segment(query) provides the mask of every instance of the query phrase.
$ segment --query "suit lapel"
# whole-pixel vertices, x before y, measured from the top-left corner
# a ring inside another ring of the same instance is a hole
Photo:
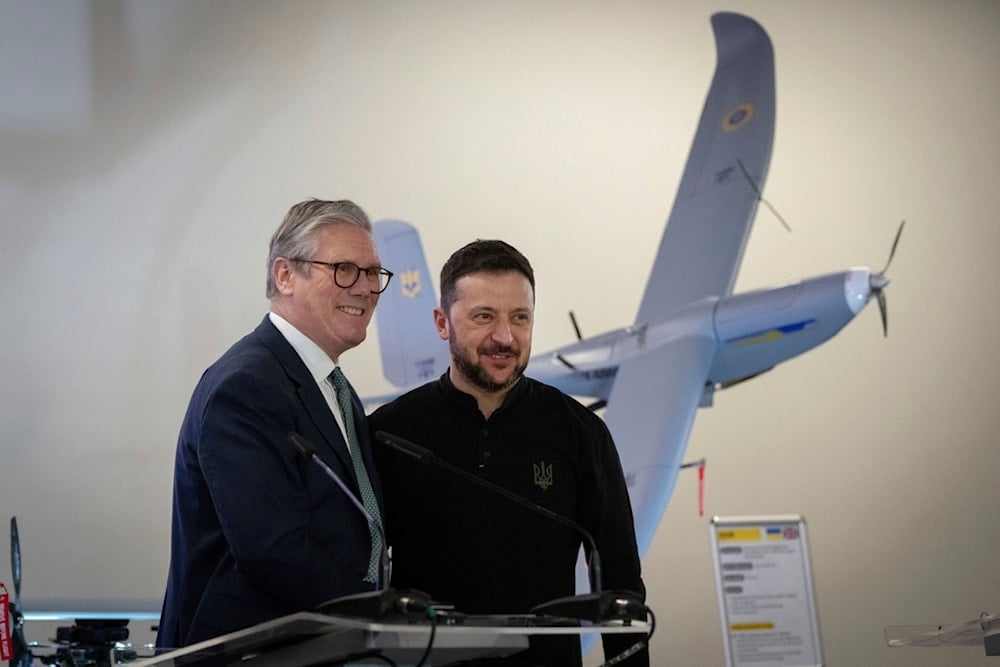
[[[353,465],[347,445],[330,407],[304,363],[291,345],[271,322],[269,317],[265,316],[255,332],[263,344],[276,356],[288,375],[297,386],[297,393],[305,411],[313,422],[316,428],[323,436],[326,446],[316,443],[320,457],[330,465],[343,470],[351,471],[344,481],[349,483],[357,491],[357,484],[353,471]]]

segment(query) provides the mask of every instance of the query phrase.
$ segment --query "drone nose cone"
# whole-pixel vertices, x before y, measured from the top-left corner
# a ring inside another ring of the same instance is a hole
[[[883,289],[890,284],[890,280],[883,275],[879,274],[873,274],[870,279],[870,286],[873,291],[878,291]]]
[[[858,313],[864,308],[873,292],[873,280],[877,277],[872,275],[868,268],[854,268],[846,272],[844,280],[844,294],[847,305],[854,314]]]

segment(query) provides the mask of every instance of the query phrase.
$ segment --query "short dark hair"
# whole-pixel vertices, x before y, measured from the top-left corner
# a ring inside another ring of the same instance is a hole
[[[470,274],[482,272],[490,273],[519,272],[527,278],[534,293],[535,285],[534,273],[530,263],[524,255],[511,245],[501,240],[484,240],[480,239],[466,245],[453,253],[442,268],[440,276],[441,308],[447,313],[457,297],[455,286],[460,278]]]

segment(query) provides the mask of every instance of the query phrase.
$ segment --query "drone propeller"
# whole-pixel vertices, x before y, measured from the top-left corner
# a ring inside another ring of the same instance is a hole
[[[12,516],[10,524],[10,557],[13,577],[14,599],[9,608],[13,619],[12,628],[13,659],[9,664],[13,667],[27,667],[31,665],[32,659],[24,634],[23,626],[24,622],[20,599],[22,573],[20,548],[16,517]]]
[[[879,272],[871,275],[869,283],[871,292],[876,298],[879,308],[883,328],[884,336],[887,337],[887,304],[884,289],[889,285],[890,281],[885,275],[893,259],[906,221],[902,220],[899,227],[886,264],[884,268]]]

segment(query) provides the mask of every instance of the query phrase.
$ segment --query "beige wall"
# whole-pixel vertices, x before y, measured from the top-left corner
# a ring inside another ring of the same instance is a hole
[[[686,458],[708,458],[705,516],[697,515],[695,474],[683,473],[643,567],[659,626],[652,649],[659,665],[722,664],[722,650],[706,523],[711,515],[802,513],[808,519],[825,654],[829,665],[986,665],[982,649],[888,649],[881,634],[885,625],[959,622],[1000,609],[996,512],[998,351],[1000,256],[997,79],[1000,63],[1000,6],[995,2],[545,2],[0,2],[0,304],[0,509],[20,522],[26,598],[133,598],[157,605],[166,572],[173,442],[191,390],[202,370],[262,317],[266,242],[290,203],[309,196],[354,198],[375,218],[397,217],[418,225],[432,266],[474,237],[506,237],[533,259],[539,280],[536,352],[571,341],[570,309],[590,335],[631,322],[675,191],[715,63],[709,14],[724,8],[754,16],[770,34],[776,51],[778,115],[774,153],[765,195],[794,228],[790,234],[763,208],[748,245],[739,290],[859,265],[882,266],[900,218],[909,222],[889,277],[890,337],[884,340],[873,308],[831,342],[761,378],[717,395],[715,407],[699,412]],[[386,391],[374,343],[343,359],[361,393]],[[0,580],[10,581],[5,547],[0,550]],[[602,277],[609,262],[620,268],[611,280]]]

